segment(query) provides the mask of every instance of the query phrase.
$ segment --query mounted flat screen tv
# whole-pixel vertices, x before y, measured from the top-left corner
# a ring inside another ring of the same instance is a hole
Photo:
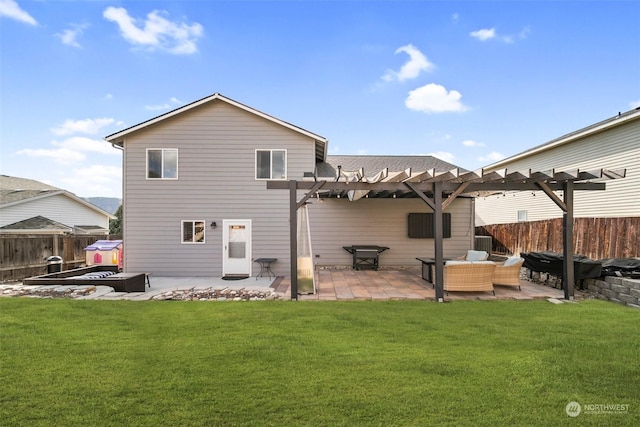
[[[408,238],[434,238],[433,228],[434,214],[432,213],[408,213]],[[443,213],[443,238],[451,238],[451,213]]]

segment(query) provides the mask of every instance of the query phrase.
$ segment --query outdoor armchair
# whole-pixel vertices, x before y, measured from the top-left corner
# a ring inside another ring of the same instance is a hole
[[[510,257],[501,265],[497,265],[494,271],[492,280],[494,285],[517,286],[521,291],[519,277],[521,268],[524,262],[524,259],[519,257]]]

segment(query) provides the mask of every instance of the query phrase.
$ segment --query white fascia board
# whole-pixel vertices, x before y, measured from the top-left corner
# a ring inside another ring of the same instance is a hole
[[[225,102],[236,107],[297,132],[316,140],[326,143],[328,140],[321,136],[281,120],[255,109],[223,96],[218,93],[214,94],[173,110],[161,115],[105,137],[106,141],[119,146],[122,146],[124,142],[124,137],[132,133],[197,107],[217,99]]]
[[[1,205],[0,204],[0,208],[4,208],[21,204],[45,198],[59,195],[63,195],[70,198],[75,201],[111,219],[115,219],[117,217],[111,214],[92,204],[84,200],[65,190],[59,190],[61,191],[50,192],[37,196]]]

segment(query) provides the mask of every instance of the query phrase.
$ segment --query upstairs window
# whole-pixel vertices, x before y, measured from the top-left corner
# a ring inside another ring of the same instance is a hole
[[[147,179],[178,179],[178,149],[147,149]]]
[[[261,179],[282,180],[286,179],[286,150],[256,150],[256,179]]]
[[[205,243],[205,221],[182,221],[182,243]]]

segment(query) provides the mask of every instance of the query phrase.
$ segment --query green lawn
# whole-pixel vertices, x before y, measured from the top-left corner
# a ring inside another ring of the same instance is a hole
[[[112,426],[364,425],[397,426],[452,425],[520,426],[565,425],[640,425],[640,311],[602,301],[584,301],[577,304],[554,305],[544,301],[473,301],[442,304],[416,301],[290,302],[153,302],[1,299],[0,304],[0,425]],[[572,400],[584,405],[629,404],[627,414],[581,414],[575,418],[568,417],[564,407]]]

